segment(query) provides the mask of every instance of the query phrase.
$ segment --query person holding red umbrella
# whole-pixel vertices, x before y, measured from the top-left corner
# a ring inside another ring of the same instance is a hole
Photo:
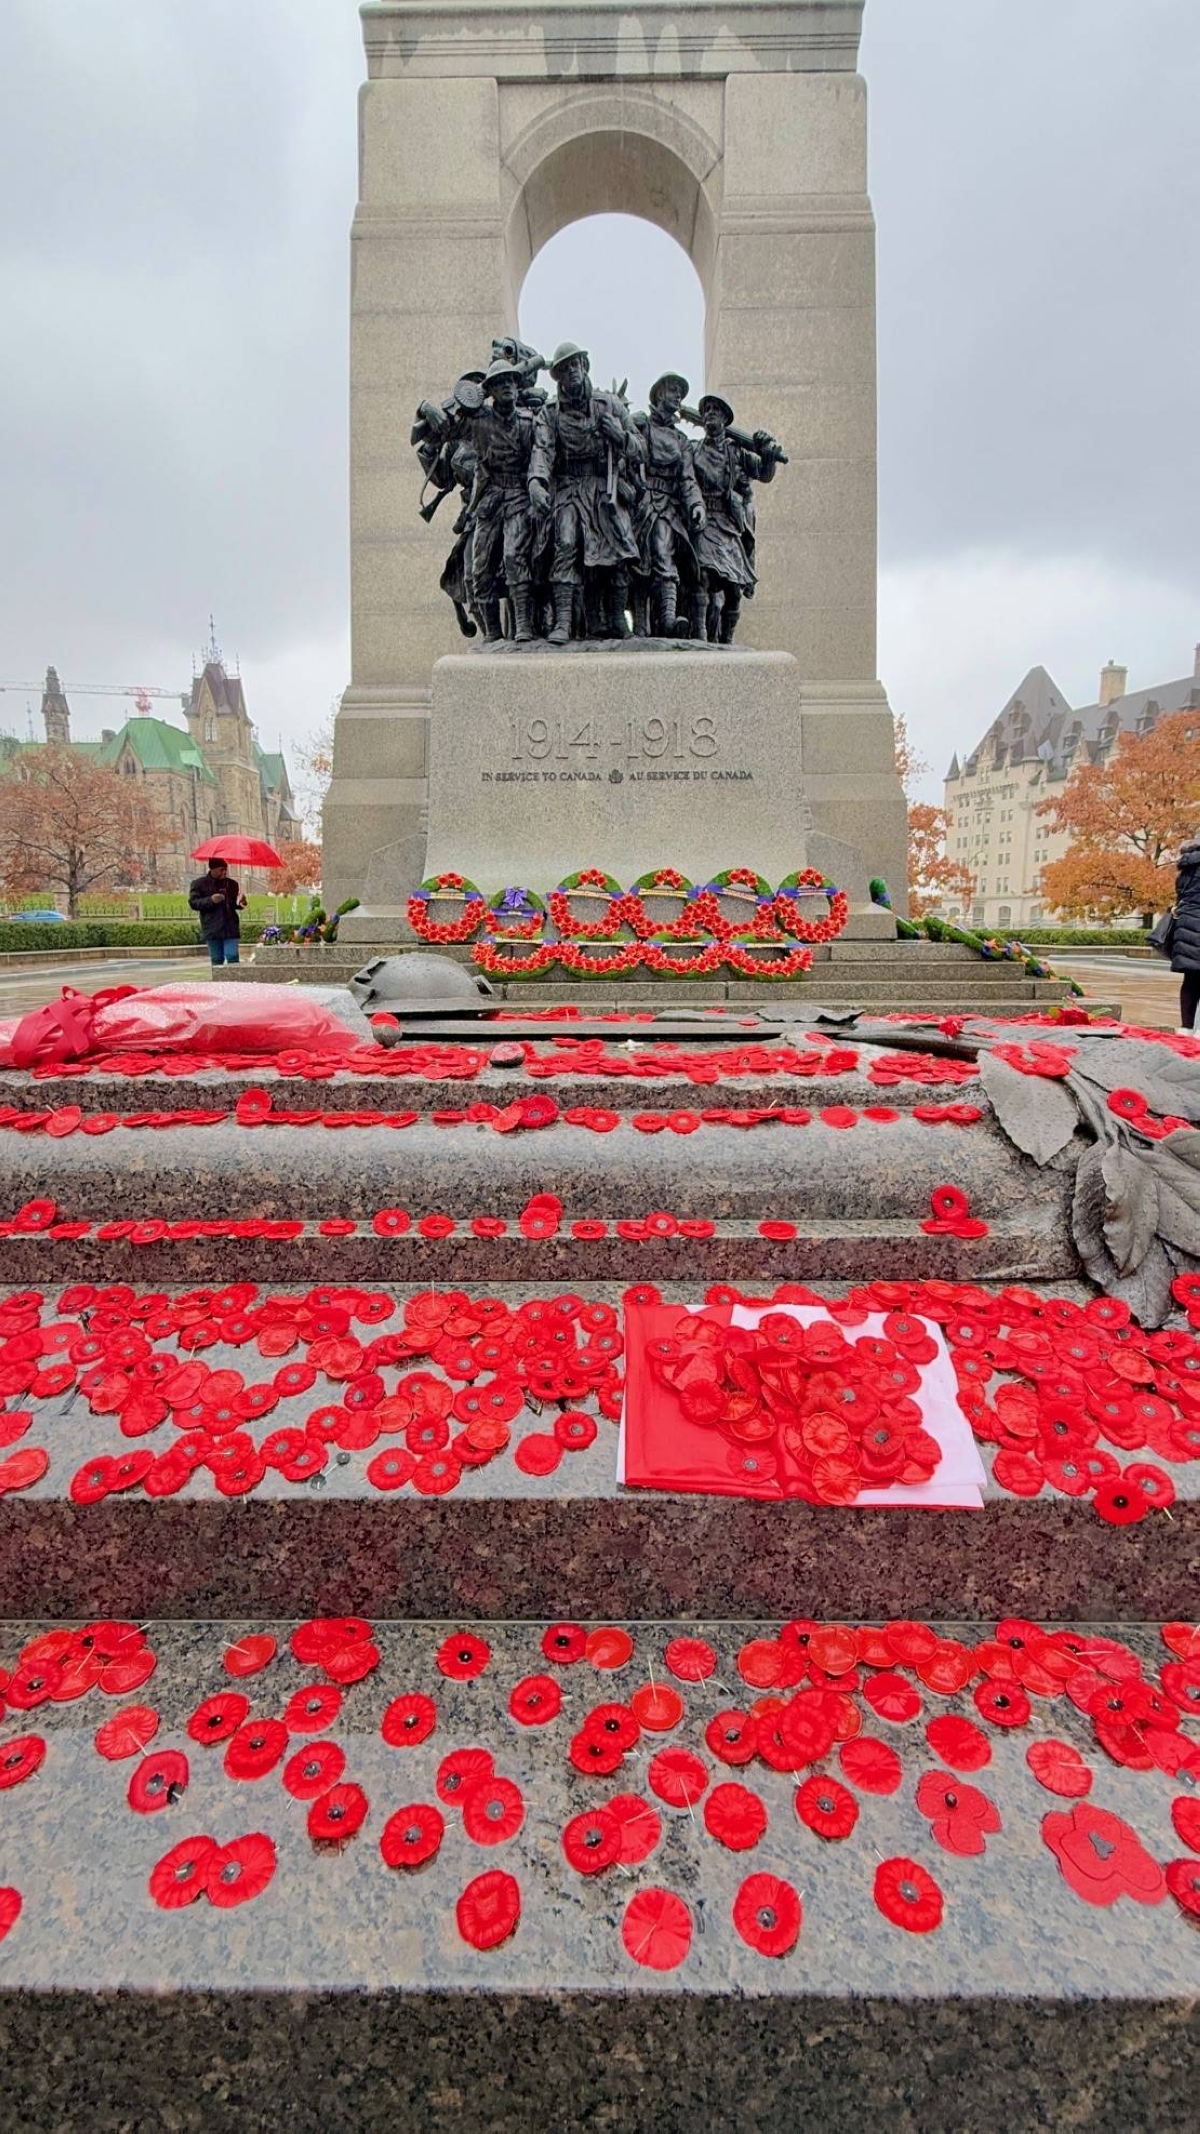
[[[192,881],[189,893],[189,907],[198,914],[213,966],[239,963],[240,922],[238,913],[246,908],[246,898],[240,891],[240,884],[229,876],[227,859],[221,857],[211,857],[205,874]]]

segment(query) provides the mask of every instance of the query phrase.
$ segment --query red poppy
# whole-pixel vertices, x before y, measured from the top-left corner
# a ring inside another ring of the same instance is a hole
[[[189,1777],[187,1757],[177,1750],[164,1749],[145,1756],[131,1774],[127,1791],[128,1806],[139,1814],[156,1812],[174,1803],[186,1789]]]
[[[345,1768],[345,1754],[337,1743],[330,1741],[314,1741],[297,1750],[283,1767],[282,1782],[287,1792],[295,1799],[309,1801],[316,1799],[339,1781]]]
[[[702,1796],[708,1786],[708,1772],[702,1761],[691,1752],[681,1747],[659,1751],[651,1761],[648,1772],[648,1783],[659,1798],[672,1808],[689,1810]]]
[[[1115,1814],[1082,1801],[1069,1811],[1047,1813],[1040,1824],[1044,1844],[1054,1853],[1065,1880],[1077,1895],[1093,1905],[1107,1906],[1124,1894],[1141,1903],[1158,1904],[1167,1892],[1162,1870],[1142,1845],[1131,1827]]]
[[[289,1733],[319,1733],[323,1726],[333,1726],[333,1722],[342,1709],[342,1692],[329,1682],[316,1682],[306,1690],[293,1690],[284,1709],[284,1724]]]
[[[801,1898],[789,1883],[769,1873],[755,1873],[743,1882],[734,1901],[732,1915],[735,1929],[746,1944],[761,1954],[773,1958],[781,1958],[789,1953],[798,1939],[802,1922]]]
[[[275,1655],[277,1647],[276,1639],[268,1634],[246,1635],[225,1651],[222,1663],[227,1674],[236,1678],[243,1678],[261,1671]]]
[[[950,1774],[935,1771],[923,1774],[916,1789],[916,1804],[920,1813],[929,1817],[933,1839],[946,1851],[965,1856],[980,1855],[986,1850],[985,1836],[999,1832],[1002,1821],[993,1803],[982,1792]]]
[[[1200,1853],[1200,1800],[1180,1796],[1171,1803],[1172,1822],[1176,1832],[1182,1842],[1194,1851]]]
[[[381,1734],[385,1743],[396,1748],[416,1746],[432,1734],[437,1724],[437,1708],[432,1698],[420,1693],[412,1693],[399,1696],[388,1705],[381,1724]]]
[[[205,1864],[205,1891],[210,1903],[220,1908],[231,1908],[258,1896],[272,1879],[276,1864],[275,1846],[268,1835],[253,1832],[222,1847],[214,1847]]]
[[[1064,1798],[1081,1798],[1090,1791],[1094,1775],[1079,1751],[1069,1744],[1053,1739],[1041,1739],[1031,1743],[1025,1753],[1026,1763],[1038,1783],[1052,1793]]]
[[[902,1768],[899,1757],[889,1745],[873,1737],[860,1736],[842,1743],[838,1752],[838,1759],[845,1778],[860,1790],[879,1795],[889,1795],[897,1792],[902,1780]]]
[[[625,1753],[618,1742],[599,1733],[590,1732],[584,1727],[572,1739],[568,1753],[573,1767],[585,1775],[610,1776],[621,1767]]]
[[[142,1753],[157,1733],[160,1723],[159,1715],[153,1708],[142,1705],[131,1705],[116,1713],[99,1727],[94,1738],[95,1748],[101,1756],[110,1761],[124,1760]]]
[[[561,1462],[563,1447],[557,1437],[544,1433],[530,1433],[521,1440],[514,1455],[514,1462],[520,1471],[532,1475],[545,1476],[555,1471]]]
[[[229,1777],[239,1780],[258,1780],[271,1771],[287,1750],[288,1731],[281,1721],[272,1719],[249,1719],[242,1724],[229,1740],[224,1759],[224,1769]]]
[[[704,1640],[692,1637],[677,1637],[667,1645],[664,1655],[664,1661],[669,1671],[679,1680],[687,1682],[698,1682],[706,1679],[714,1673],[718,1659],[713,1648]]]
[[[153,1901],[162,1909],[177,1909],[193,1903],[205,1892],[207,1869],[216,1847],[211,1837],[201,1835],[185,1839],[169,1850],[154,1866],[148,1879],[148,1888]]]
[[[25,1781],[38,1770],[45,1756],[46,1744],[43,1738],[32,1734],[12,1739],[0,1745],[0,1790],[8,1790]]]
[[[906,1722],[918,1716],[921,1709],[920,1697],[909,1682],[897,1673],[882,1673],[871,1677],[863,1684],[863,1695],[877,1716],[893,1722]]]
[[[607,1674],[626,1666],[634,1653],[634,1642],[627,1631],[614,1624],[607,1624],[599,1630],[589,1630],[583,1649],[592,1666]]]
[[[416,1868],[432,1858],[440,1848],[445,1828],[444,1819],[439,1809],[432,1804],[420,1803],[399,1808],[389,1818],[380,1836],[380,1852],[388,1868]]]
[[[944,1907],[942,1893],[931,1875],[916,1862],[906,1857],[898,1857],[880,1862],[875,1874],[874,1896],[877,1907],[891,1923],[915,1933],[924,1933],[936,1929],[942,1921]]]
[[[445,1803],[461,1806],[466,1794],[479,1782],[492,1778],[494,1771],[494,1760],[490,1751],[481,1747],[468,1747],[453,1751],[442,1760],[437,1773],[436,1788],[440,1799]]]
[[[187,1722],[187,1733],[193,1740],[203,1743],[217,1743],[229,1739],[248,1717],[250,1709],[249,1699],[237,1692],[216,1693],[201,1703]]]
[[[1193,1919],[1200,1919],[1200,1860],[1180,1859],[1167,1864],[1164,1877],[1166,1888],[1185,1915]]]
[[[643,1685],[630,1696],[629,1704],[640,1725],[649,1732],[664,1732],[672,1730],[684,1715],[684,1700],[668,1684],[656,1683]]]
[[[458,1632],[443,1641],[436,1655],[436,1662],[439,1672],[450,1679],[457,1680],[474,1679],[486,1669],[491,1657],[491,1648],[482,1638],[467,1632]]]
[[[466,1790],[462,1798],[463,1826],[467,1836],[477,1844],[492,1845],[504,1842],[516,1835],[523,1823],[525,1813],[523,1797],[519,1789],[512,1781],[492,1774],[480,1778]]]
[[[621,1931],[624,1947],[634,1962],[661,1971],[674,1970],[687,1956],[691,1944],[692,1920],[688,1906],[675,1893],[651,1886],[632,1897],[623,1916]]]
[[[500,1945],[516,1930],[520,1916],[520,1890],[514,1877],[495,1868],[475,1878],[462,1892],[455,1907],[459,1935],[473,1947],[484,1951]]]
[[[797,1815],[819,1837],[830,1841],[844,1839],[852,1833],[859,1816],[858,1803],[848,1789],[831,1776],[813,1775],[798,1788],[794,1803]]]
[[[535,1675],[524,1679],[516,1685],[510,1695],[508,1708],[511,1716],[522,1726],[543,1725],[557,1717],[562,1705],[562,1693],[559,1685],[551,1676]]]
[[[623,1865],[636,1865],[649,1856],[658,1844],[662,1828],[661,1820],[656,1810],[638,1794],[617,1795],[607,1803],[607,1811],[618,1823],[620,1834],[619,1862]]]
[[[1013,1728],[1025,1725],[1030,1717],[1030,1701],[1023,1687],[1014,1680],[997,1679],[978,1683],[973,1692],[973,1699],[980,1714],[991,1724],[1006,1728]]]
[[[768,1822],[767,1810],[758,1795],[736,1782],[726,1782],[713,1789],[704,1802],[704,1822],[709,1834],[730,1850],[739,1851],[753,1848],[765,1833]],[[662,1752],[666,1754],[683,1754],[687,1752]],[[651,1765],[651,1784],[655,1782]]]
[[[560,1446],[567,1451],[580,1451],[586,1449],[596,1439],[597,1425],[594,1417],[582,1412],[564,1412],[555,1419],[554,1436]]]
[[[730,1709],[718,1712],[706,1727],[705,1740],[708,1748],[721,1762],[736,1767],[750,1763],[757,1752],[757,1730],[754,1718],[742,1711]]]
[[[356,1783],[335,1783],[327,1792],[312,1801],[307,1818],[308,1834],[314,1841],[323,1843],[342,1842],[354,1835],[361,1826],[368,1812],[368,1798]]]
[[[1117,1088],[1110,1092],[1107,1099],[1107,1107],[1115,1116],[1127,1120],[1140,1120],[1148,1111],[1148,1100],[1141,1092],[1128,1088]]]
[[[607,1808],[597,1807],[574,1817],[566,1826],[562,1834],[563,1851],[569,1865],[581,1874],[592,1875],[600,1873],[620,1859],[622,1844],[622,1829],[617,1819]]]
[[[544,1633],[541,1642],[541,1650],[546,1659],[556,1665],[572,1664],[585,1658],[587,1639],[582,1627],[569,1623],[557,1623],[550,1625]]]

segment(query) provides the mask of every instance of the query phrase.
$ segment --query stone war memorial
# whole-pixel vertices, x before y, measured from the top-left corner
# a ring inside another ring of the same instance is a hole
[[[352,680],[340,710],[326,832],[329,908],[357,897],[336,941],[267,944],[217,982],[64,1000],[0,1026],[0,2038],[5,2124],[60,2128],[573,2129],[1185,2127],[1200,2093],[1200,1038],[1135,1028],[1022,955],[904,919],[904,812],[875,652],[874,279],[858,0],[746,0],[676,9],[367,0],[352,292]],[[529,259],[556,229],[601,207],[650,217],[689,249],[708,296],[704,378],[665,369],[642,400],[596,375],[569,317],[549,349],[520,340],[516,300]]]

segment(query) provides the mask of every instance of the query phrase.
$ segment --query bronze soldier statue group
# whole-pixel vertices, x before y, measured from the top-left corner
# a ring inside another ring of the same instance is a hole
[[[786,456],[769,432],[738,430],[730,404],[715,393],[704,394],[695,410],[686,406],[687,380],[668,371],[650,388],[648,412],[631,413],[623,389],[600,390],[591,381],[587,351],[565,341],[547,363],[537,351],[514,339],[496,339],[488,368],[465,372],[445,400],[421,402],[411,436],[432,497],[419,508],[427,523],[448,495],[460,498],[454,543],[440,579],[465,635],[525,644],[658,636],[731,644],[742,605],[756,588],[753,482],[768,483]],[[543,368],[554,382],[551,395],[536,384]],[[681,418],[704,433],[697,443],[680,426]]]

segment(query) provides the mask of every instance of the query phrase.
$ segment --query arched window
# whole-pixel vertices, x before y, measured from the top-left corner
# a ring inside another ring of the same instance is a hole
[[[520,297],[521,335],[550,357],[557,344],[568,337],[589,351],[593,382],[604,389],[627,378],[630,407],[644,407],[649,386],[667,367],[680,369],[697,397],[704,385],[705,300],[699,275],[681,244],[654,223],[626,214],[600,214],[573,221],[546,240],[529,268]]]
[[[1011,907],[1008,905],[1001,905],[999,908],[997,923],[1001,926],[1009,926],[1012,920]]]

